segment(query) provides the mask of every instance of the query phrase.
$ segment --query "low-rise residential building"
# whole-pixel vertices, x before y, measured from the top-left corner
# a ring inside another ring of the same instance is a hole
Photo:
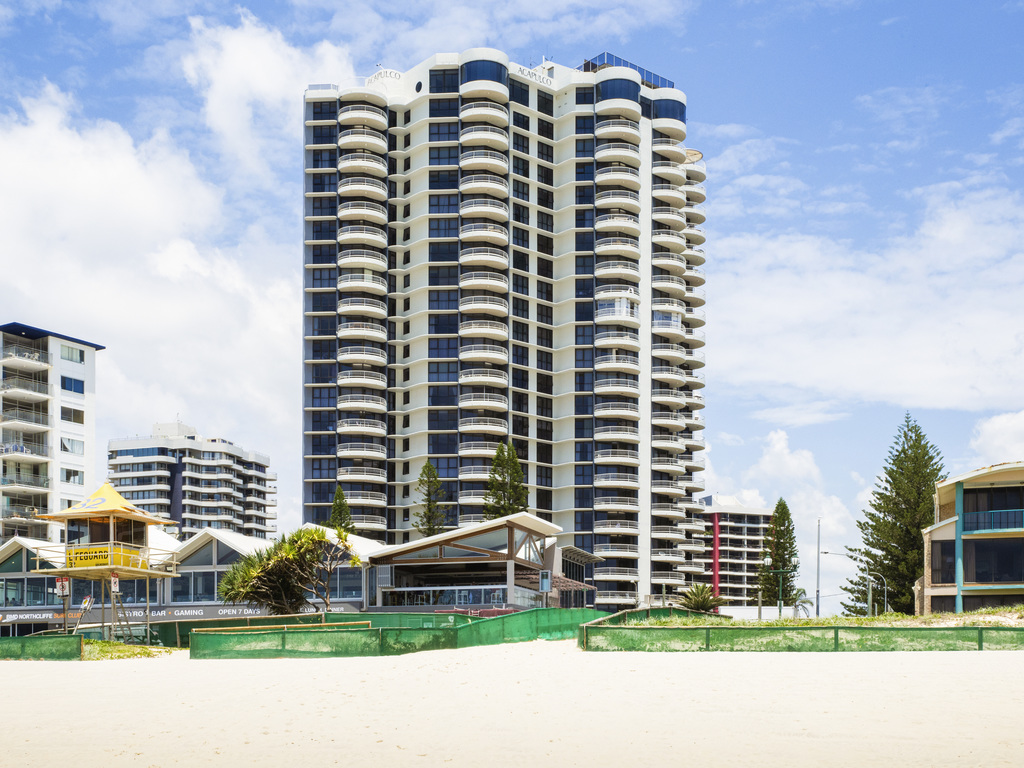
[[[202,438],[193,427],[178,422],[155,424],[151,436],[111,440],[108,447],[108,470],[110,483],[127,499],[143,510],[167,519],[170,524],[179,525],[182,538],[188,538],[208,528],[230,531],[264,539],[276,531],[276,476],[269,469],[269,456],[245,449],[223,438]]]
[[[1024,603],[1024,461],[1003,463],[978,469],[936,483],[934,502],[936,523],[924,530],[924,574],[917,606],[923,613],[972,611],[982,608]]]

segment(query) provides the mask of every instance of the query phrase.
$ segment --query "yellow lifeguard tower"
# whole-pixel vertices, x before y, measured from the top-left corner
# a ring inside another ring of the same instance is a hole
[[[149,546],[150,525],[168,525],[168,520],[154,516],[128,502],[109,483],[105,483],[87,499],[62,511],[41,515],[37,518],[64,523],[64,544],[37,547],[35,573],[100,582],[101,629],[105,637],[113,637],[115,625],[121,626],[131,639],[131,629],[114,584],[121,579],[146,579],[146,638],[150,636],[149,579],[154,578],[171,578],[176,576],[176,553],[170,550],[156,550]],[[105,592],[112,602],[109,634],[107,629]]]

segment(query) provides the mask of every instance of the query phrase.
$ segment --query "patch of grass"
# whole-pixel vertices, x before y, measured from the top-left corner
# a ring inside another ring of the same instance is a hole
[[[622,626],[677,627],[687,627],[725,625],[740,627],[831,627],[836,626],[887,627],[970,626],[980,623],[987,625],[1001,623],[999,619],[1011,626],[1024,619],[1024,605],[980,609],[960,614],[942,613],[925,616],[916,616],[892,612],[873,617],[857,616],[832,616],[812,618],[790,618],[757,620],[736,620],[725,617],[676,615],[669,617],[635,618],[624,622]]]
[[[118,642],[84,639],[82,660],[105,660],[143,658],[153,658],[169,654],[174,649],[151,646],[130,645]]]

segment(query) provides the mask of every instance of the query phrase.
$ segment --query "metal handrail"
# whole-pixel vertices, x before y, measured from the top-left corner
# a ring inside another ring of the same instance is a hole
[[[40,425],[52,425],[52,420],[49,414],[17,408],[8,408],[0,412],[0,421],[18,421],[27,422]]]
[[[369,467],[339,467],[337,470],[337,479],[341,480],[346,477],[357,476],[376,477],[386,479],[387,475],[386,470]]]
[[[43,457],[48,457],[50,454],[49,446],[45,445],[38,445],[31,443],[14,441],[0,442],[0,455],[26,454]]]
[[[639,177],[639,170],[628,166],[610,166],[596,170],[595,176],[598,177],[605,175],[609,175],[613,173],[623,173],[627,175],[635,176]]]
[[[52,355],[47,352],[30,347],[10,344],[5,344],[0,352],[0,359],[11,357],[49,364],[52,364]]]
[[[637,201],[641,200],[637,192],[630,190],[605,190],[598,193],[595,198],[595,202],[600,202],[608,199],[624,197],[631,200]]]
[[[387,119],[387,113],[382,109],[368,105],[351,105],[340,108],[339,112],[339,116],[347,113],[360,112],[368,112]]]
[[[508,398],[504,395],[488,393],[465,393],[460,395],[459,400],[460,406],[467,405],[474,402],[489,402],[501,404],[507,406],[508,402]]]
[[[608,355],[600,355],[595,358],[594,362],[595,366],[602,365],[631,365],[638,366],[640,363],[640,358],[637,356],[614,354]]]
[[[358,331],[380,333],[387,334],[387,327],[379,324],[366,322],[345,322],[338,325],[338,332],[344,331]]]
[[[501,249],[489,247],[473,247],[460,250],[460,260],[465,260],[477,256],[486,256],[503,260],[507,265],[508,259],[508,254]]]
[[[639,241],[637,238],[625,237],[604,237],[596,239],[596,247],[599,248],[603,246],[626,246],[639,248]]]
[[[632,497],[595,497],[594,502],[595,508],[608,506],[615,507],[639,507],[639,500]]]
[[[627,426],[607,426],[594,429],[595,438],[598,435],[619,433],[622,434],[639,434],[639,430],[637,427]]]
[[[508,109],[502,105],[493,102],[479,101],[463,103],[460,109],[460,116],[465,112],[471,109],[482,109],[495,112],[508,116]]]
[[[343,211],[371,211],[378,214],[387,215],[387,209],[382,204],[366,201],[353,201],[340,204],[337,209],[339,213]]]
[[[338,304],[339,310],[344,307],[371,307],[380,310],[387,311],[387,304],[380,300],[361,297],[347,297],[339,300]]]
[[[342,452],[348,453],[351,452],[362,452],[386,455],[387,450],[386,446],[373,443],[339,443],[337,446],[337,451],[340,456]]]
[[[508,324],[497,321],[478,321],[465,321],[460,324],[459,328],[460,334],[470,336],[475,332],[487,330],[499,331],[508,334]]]
[[[631,379],[623,378],[608,378],[594,381],[595,392],[599,387],[610,388],[618,388],[639,389],[639,382]]]
[[[355,370],[357,371],[343,371],[338,373],[336,381],[339,386],[345,386],[344,382],[350,380],[371,380],[386,384],[387,378],[385,374],[369,371]]]
[[[492,378],[496,380],[504,381],[508,381],[508,374],[504,371],[481,368],[463,370],[459,374],[459,378]]]
[[[639,273],[639,266],[637,263],[628,261],[602,261],[595,264],[595,274],[602,269],[620,269],[631,272]]]
[[[639,483],[639,476],[635,474],[621,473],[600,473],[594,475],[594,479],[595,485],[599,480],[611,483]]]
[[[481,306],[485,305],[490,306],[499,306],[507,310],[508,306],[508,301],[498,296],[466,296],[459,299],[460,310],[464,307]]]
[[[344,138],[350,136],[367,136],[379,139],[386,143],[387,139],[383,132],[371,129],[363,128],[352,128],[339,132],[338,139]]]
[[[344,406],[350,404],[365,404],[386,407],[387,401],[385,397],[357,394],[346,394],[337,397],[337,407],[344,410]]]
[[[594,521],[593,526],[596,531],[599,528],[606,529],[639,530],[639,523],[636,521],[622,520],[604,520],[600,521]]]
[[[464,185],[472,183],[493,183],[498,185],[505,189],[508,189],[508,181],[504,178],[496,175],[484,174],[475,174],[463,177],[460,181],[460,188]]]
[[[507,204],[499,200],[487,198],[476,198],[462,201],[460,205],[460,212],[470,211],[475,208],[492,208],[503,212],[507,216],[509,208]]]
[[[460,226],[460,235],[463,236],[479,232],[488,232],[508,236],[508,229],[504,225],[489,223],[475,223]]]
[[[40,394],[49,394],[49,385],[45,382],[41,382],[21,376],[14,376],[0,380],[0,391],[8,391],[12,389],[22,389]]]
[[[496,282],[506,287],[508,286],[508,277],[502,273],[481,271],[462,273],[459,278],[460,283],[476,280],[484,280]]]
[[[38,476],[15,472],[0,476],[0,485],[4,486],[11,485],[23,485],[32,487],[45,488],[50,487],[50,477],[44,475]]]
[[[595,156],[602,150],[626,151],[630,153],[639,155],[639,147],[633,144],[622,142],[609,142],[611,143],[602,144],[595,147]]]
[[[464,128],[460,131],[460,140],[464,140],[465,137],[483,133],[493,134],[508,139],[508,132],[504,129],[492,126],[472,126]]]
[[[599,129],[607,127],[624,127],[639,131],[639,124],[635,121],[624,119],[609,119],[597,121],[595,128]]]
[[[339,348],[337,354],[339,358],[344,354],[353,354],[366,355],[386,359],[387,355],[386,351],[375,347],[363,346],[349,346]]]
[[[497,160],[506,166],[508,163],[508,158],[502,153],[491,150],[471,150],[469,151],[460,153],[460,163],[470,160],[474,160],[478,159],[485,160]]]
[[[385,422],[367,419],[342,419],[337,421],[336,425],[336,429],[343,427],[350,428],[357,428],[379,430],[386,430],[387,426]],[[377,398],[383,400],[384,398]]]
[[[595,405],[594,410],[595,414],[610,411],[620,411],[624,410],[634,412],[639,412],[639,406],[634,403],[629,403],[621,402],[619,403],[603,403]]]
[[[497,345],[481,344],[473,344],[469,345],[465,345],[459,348],[459,354],[461,358],[463,353],[472,354],[480,354],[484,353],[497,355],[507,359],[508,355],[508,350],[503,347]]]
[[[339,190],[344,187],[357,186],[368,186],[373,187],[385,192],[387,191],[387,184],[371,177],[352,177],[339,180],[338,185]]]
[[[610,459],[614,458],[635,459],[639,459],[640,456],[639,451],[634,450],[616,449],[601,449],[594,452],[594,459]]]

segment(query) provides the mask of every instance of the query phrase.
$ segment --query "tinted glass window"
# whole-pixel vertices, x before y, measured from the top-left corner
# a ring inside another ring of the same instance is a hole
[[[504,65],[496,62],[484,60],[465,63],[461,68],[461,72],[462,82],[465,83],[477,80],[487,80],[505,84],[508,82],[507,69]]]
[[[634,101],[639,101],[640,85],[630,80],[618,79],[606,81],[598,84],[596,90],[598,102],[609,99],[624,99]]]

